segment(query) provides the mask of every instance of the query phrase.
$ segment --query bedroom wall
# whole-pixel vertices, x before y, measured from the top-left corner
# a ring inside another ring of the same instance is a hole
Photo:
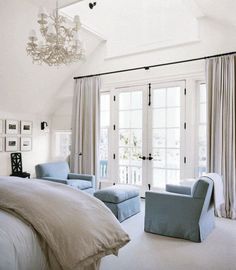
[[[32,151],[26,152],[22,152],[23,166],[23,170],[31,173],[31,177],[35,177],[35,170],[34,168],[36,164],[41,163],[47,162],[49,160],[50,152],[50,130],[41,131],[40,122],[44,121],[48,122],[50,128],[50,119],[46,116],[42,116],[30,114],[19,114],[8,112],[4,112],[0,111],[0,119],[4,120],[9,119],[29,121],[33,121],[32,145]],[[0,175],[10,175],[11,171],[10,152],[5,152],[0,152]],[[5,134],[0,135],[0,136],[5,138],[7,135]],[[20,142],[19,137],[21,136],[17,135],[18,138],[18,142]],[[4,144],[4,150],[5,148],[5,142]]]
[[[72,106],[72,97],[73,96],[69,97],[64,101],[58,107],[52,116],[52,130],[56,130],[54,129],[61,130],[70,130],[71,128],[71,124]]]
[[[71,125],[72,105],[72,97],[69,97],[64,101],[60,104],[54,113],[51,118],[51,148],[50,158],[52,161],[65,160],[67,159],[61,157],[60,158],[56,157],[56,131],[67,131],[71,130]]]

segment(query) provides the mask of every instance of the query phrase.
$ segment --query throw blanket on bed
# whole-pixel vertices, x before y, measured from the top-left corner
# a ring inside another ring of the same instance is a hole
[[[36,231],[40,238],[43,249],[51,269],[75,270],[88,269],[88,266],[94,265],[94,269],[102,257],[109,254],[113,254],[117,255],[119,249],[129,241],[129,236],[124,232],[119,223],[108,208],[105,207],[104,204],[88,194],[65,185],[42,180],[27,180],[19,178],[10,177],[6,178],[0,177],[0,208],[21,219],[32,227]]]

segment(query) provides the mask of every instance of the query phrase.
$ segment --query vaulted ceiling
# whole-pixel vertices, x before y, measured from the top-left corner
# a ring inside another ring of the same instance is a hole
[[[116,57],[120,56],[157,48],[171,46],[178,44],[195,41],[199,38],[198,22],[197,18],[204,15],[198,9],[194,1],[190,0],[185,1],[181,0],[138,0],[123,0],[115,1],[107,0],[97,1],[97,5],[92,10],[88,8],[89,0],[84,0],[70,6],[65,7],[62,11],[66,14],[72,16],[79,14],[84,25],[93,31],[101,34],[107,41],[107,58]]]
[[[38,9],[40,4],[46,4],[46,8],[50,9],[50,5],[55,4],[55,1],[15,0],[0,0],[0,23],[2,26],[0,29],[0,49],[1,53],[0,62],[0,111],[28,112],[42,114],[49,114],[54,111],[61,98],[66,96],[67,92],[71,92],[67,85],[67,81],[73,81],[73,75],[80,69],[83,62],[79,62],[71,65],[57,68],[44,65],[33,64],[30,56],[27,56],[26,49],[26,45],[29,31],[33,28],[38,29],[37,20]],[[85,30],[81,30],[81,39],[86,41],[86,58],[90,55],[103,40],[99,37]],[[70,1],[64,1],[65,3]]]
[[[84,25],[93,31],[102,35],[107,41],[107,51],[106,58],[118,57],[150,50],[160,49],[192,42],[199,40],[199,19],[208,18],[230,26],[236,26],[236,18],[233,13],[236,8],[236,1],[234,0],[148,0],[118,0],[98,0],[96,5],[92,10],[87,7],[91,0],[84,0],[65,7],[62,11],[66,14],[72,16],[79,14]]]
[[[72,15],[76,12],[71,3],[82,2],[77,4],[83,25],[81,32],[81,38],[85,43],[88,58],[91,65],[96,66],[96,62],[92,61],[95,54],[101,46],[105,48],[107,52],[105,56],[107,63],[114,57],[119,57],[119,61],[134,53],[138,54],[147,51],[154,51],[161,48],[160,54],[167,48],[179,45],[185,41],[201,40],[199,33],[199,24],[201,20],[207,19],[217,23],[210,26],[216,31],[221,31],[222,37],[222,42],[219,46],[228,41],[228,32],[224,33],[223,29],[232,29],[233,34],[236,26],[236,18],[234,14],[236,7],[236,0],[230,0],[132,0],[97,0],[97,5],[92,11],[88,7],[89,0],[78,1],[72,0],[60,0],[59,4],[68,15]],[[48,67],[44,65],[40,66],[33,64],[31,58],[27,56],[25,48],[28,37],[29,30],[37,27],[37,15],[39,6],[45,6],[49,11],[55,7],[55,0],[0,0],[0,49],[1,53],[0,60],[0,111],[9,111],[45,114],[52,114],[62,101],[71,95],[73,87],[73,76],[82,72],[85,64],[81,62],[68,66],[57,68]],[[217,24],[226,27],[218,29]],[[236,48],[236,43],[231,46]]]

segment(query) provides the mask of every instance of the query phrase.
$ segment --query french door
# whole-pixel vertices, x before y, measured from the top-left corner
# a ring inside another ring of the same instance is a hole
[[[164,189],[167,183],[178,184],[183,176],[183,168],[185,160],[184,155],[185,143],[185,126],[184,111],[185,105],[184,90],[185,88],[183,83],[178,82],[164,85],[152,85],[152,102],[148,109],[148,137],[149,135],[148,143],[148,155],[153,158],[152,160],[147,163],[149,175],[147,179],[150,179],[150,183],[153,188]]]
[[[119,183],[127,184],[131,184],[135,185],[142,186],[145,180],[145,164],[141,158],[143,153],[147,151],[145,142],[146,134],[145,128],[143,128],[146,122],[145,93],[145,87],[141,86],[142,87],[128,88],[124,88],[116,91],[116,96],[117,100],[116,105],[116,135],[116,151],[117,155],[116,162],[116,172]]]
[[[114,151],[113,174],[116,178],[118,183],[137,185],[145,190],[149,187],[160,189],[164,188],[166,183],[178,183],[182,175],[184,160],[184,111],[185,105],[184,90],[185,86],[183,82],[177,82],[160,85],[161,84],[154,84],[116,89],[114,92],[114,106],[113,147]]]

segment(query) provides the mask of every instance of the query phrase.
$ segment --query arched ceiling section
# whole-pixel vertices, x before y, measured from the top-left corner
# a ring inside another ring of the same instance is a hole
[[[168,47],[185,43],[199,40],[198,18],[204,15],[197,6],[195,2],[191,0],[138,0],[121,0],[117,1],[113,0],[98,0],[96,5],[92,10],[88,8],[89,0],[84,0],[72,5],[68,6],[62,9],[64,13],[72,17],[76,14],[80,15],[83,24],[93,31],[99,33],[107,39],[107,58],[131,54],[149,50]]]
[[[55,1],[15,0],[0,0],[0,23],[2,27],[0,29],[0,35],[1,39],[0,46],[1,55],[0,60],[0,112],[3,111],[42,114],[51,114],[54,110],[60,100],[58,93],[63,85],[67,85],[64,81],[69,80],[73,81],[73,73],[78,72],[84,62],[80,62],[66,66],[59,67],[59,68],[42,65],[33,64],[30,56],[27,56],[26,49],[26,44],[28,40],[28,33],[33,28],[39,32],[39,28],[37,22],[37,15],[39,6],[44,3],[48,4],[55,5]],[[103,40],[99,37],[85,30],[81,30],[81,39],[85,41],[86,51],[86,57],[88,58]],[[63,90],[65,93],[72,90],[65,87]],[[51,10],[47,4],[46,9]]]
[[[0,45],[1,54],[0,63],[0,111],[23,112],[27,113],[50,114],[55,110],[62,101],[72,95],[73,83],[72,77],[81,73],[122,68],[132,65],[137,66],[158,61],[177,54],[181,59],[183,52],[179,55],[174,46],[180,46],[184,52],[189,41],[189,57],[198,53],[204,56],[205,46],[210,51],[220,52],[235,47],[234,32],[236,24],[234,13],[236,6],[236,0],[121,0],[96,0],[97,4],[93,11],[89,9],[88,4],[89,0],[78,1],[72,0],[59,0],[59,5],[65,7],[62,11],[71,16],[77,13],[74,9],[77,4],[79,14],[84,27],[81,33],[81,38],[85,43],[88,61],[75,64],[68,66],[57,68],[48,67],[44,65],[40,66],[33,64],[31,58],[27,56],[25,49],[29,31],[32,27],[38,29],[37,22],[37,15],[39,6],[45,6],[49,11],[55,7],[55,0],[0,0],[0,36],[1,40]],[[204,25],[200,23],[202,18],[206,18]],[[158,58],[153,58],[154,52],[158,54]],[[201,32],[205,35],[199,35],[199,24]],[[198,39],[201,47],[198,47]],[[70,3],[77,3],[75,6]]]

